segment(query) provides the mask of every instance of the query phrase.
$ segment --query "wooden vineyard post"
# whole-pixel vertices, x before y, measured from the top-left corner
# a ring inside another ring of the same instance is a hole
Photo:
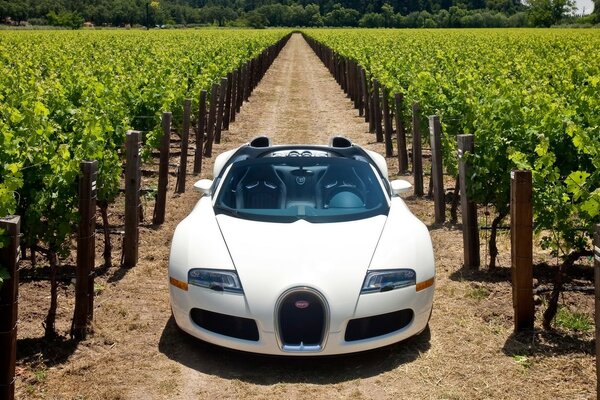
[[[231,115],[231,105],[233,90],[232,86],[234,85],[233,75],[230,71],[227,76],[227,89],[225,99],[224,113],[223,120],[223,129],[228,131]]]
[[[514,318],[514,331],[532,330],[534,326],[533,272],[533,220],[532,197],[532,176],[531,171],[516,170],[511,172],[510,204],[511,226],[511,254]]]
[[[221,140],[221,132],[223,128],[224,106],[227,92],[228,82],[227,78],[222,78],[220,88],[219,95],[217,116],[215,128],[215,132],[214,141],[216,144],[220,144]]]
[[[359,66],[355,63],[353,63],[353,82],[355,94],[355,108],[359,110],[359,116],[362,116],[362,95],[361,90],[360,73]]]
[[[342,57],[340,61],[341,69],[341,86],[344,92],[347,96],[348,97],[350,97],[350,92],[348,82],[349,82],[348,77],[348,60],[344,57]]]
[[[435,223],[439,224],[445,222],[445,197],[443,181],[443,175],[441,145],[441,128],[439,116],[434,115],[429,117],[430,140],[432,156],[432,175],[434,204],[435,216]]]
[[[235,113],[239,113],[241,109],[241,105],[243,104],[244,88],[244,71],[243,66],[239,68],[238,69],[238,75],[237,80],[238,78],[236,89],[236,102]]]
[[[372,92],[370,93],[369,94],[369,107],[368,111],[369,117],[368,121],[369,125],[369,133],[375,133],[375,96],[373,92]]]
[[[365,122],[369,122],[369,95],[368,90],[365,70],[361,66],[360,71],[361,88],[362,98],[362,107],[359,111],[360,115],[364,114]]]
[[[200,173],[202,164],[203,152],[204,135],[206,130],[206,107],[207,91],[202,89],[200,96],[199,102],[198,125],[196,133],[196,147],[194,156],[194,160],[193,173],[196,175]]]
[[[250,61],[250,67],[249,80],[250,84],[249,89],[248,96],[250,96],[254,89],[257,83],[256,79],[257,75],[257,60],[258,59],[254,58]]]
[[[237,93],[239,89],[239,81],[238,77],[239,73],[238,68],[233,71],[231,84],[232,86],[232,91],[230,109],[230,122],[235,122],[236,113],[237,107],[237,101],[238,95]]]
[[[138,258],[138,250],[139,228],[138,224],[139,218],[138,213],[140,201],[139,195],[140,187],[140,166],[139,147],[140,131],[129,131],[126,135],[126,157],[125,180],[125,232],[123,240],[123,266],[127,268],[133,267],[137,264]]]
[[[211,89],[210,104],[210,109],[208,117],[207,134],[206,144],[204,148],[204,156],[208,157],[212,157],[212,146],[214,137],[214,133],[216,117],[217,103],[219,87],[217,84],[213,84]]]
[[[594,258],[594,271],[595,293],[595,332],[596,354],[597,394],[597,399],[600,399],[600,224],[595,225],[594,246],[593,250]]]
[[[398,151],[398,155],[399,173],[403,174],[407,172],[408,168],[408,158],[406,142],[406,135],[403,123],[402,122],[402,112],[403,94],[399,93],[394,94],[395,106],[395,113],[396,131],[396,135]]]
[[[185,193],[186,187],[187,165],[187,161],[189,141],[190,120],[191,108],[191,99],[185,99],[184,101],[183,120],[181,136],[181,147],[180,160],[176,188],[176,193]]]
[[[160,147],[159,170],[157,194],[153,216],[153,224],[159,225],[164,223],[166,207],[166,196],[168,184],[168,177],[170,142],[171,122],[172,114],[169,112],[163,112],[162,117],[162,125],[163,135],[160,141]]]
[[[0,264],[8,273],[9,277],[5,279],[0,289],[0,399],[13,400],[15,389],[16,343],[17,337],[18,303],[18,286],[19,282],[18,265],[20,254],[19,238],[20,234],[20,216],[10,216],[0,219],[0,228],[8,238],[8,242],[0,251]]]
[[[95,233],[97,181],[98,161],[80,161],[80,169],[82,174],[79,179],[79,208],[80,220],[78,228],[77,247],[77,265],[75,289],[75,302],[74,313],[71,330],[71,337],[77,340],[85,340],[93,315],[95,248]]]
[[[385,149],[386,157],[393,157],[392,129],[392,122],[390,112],[388,97],[389,91],[384,85],[382,88],[382,106],[384,127],[385,141]]]
[[[253,64],[252,62],[248,62],[244,65],[246,66],[245,71],[245,80],[244,97],[244,101],[248,101],[252,90],[252,68]]]
[[[457,135],[458,148],[460,195],[461,197],[460,201],[461,207],[464,254],[464,266],[474,268],[480,268],[479,235],[477,220],[477,206],[470,198],[468,191],[468,184],[471,167],[464,159],[465,152],[474,153],[474,135],[470,134],[466,135]]]
[[[412,132],[413,140],[412,142],[413,146],[412,157],[414,181],[414,192],[415,196],[420,197],[424,195],[423,184],[422,148],[422,144],[420,128],[420,118],[419,120],[420,108],[418,103],[412,103]]]
[[[374,79],[373,84],[373,92],[374,108],[373,106],[375,128],[376,140],[378,142],[383,142],[384,138],[383,137],[382,125],[381,121],[382,115],[381,116],[380,97],[380,85],[378,81]]]

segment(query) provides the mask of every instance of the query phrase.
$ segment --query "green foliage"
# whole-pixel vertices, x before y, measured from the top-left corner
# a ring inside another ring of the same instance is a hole
[[[63,11],[59,13],[55,13],[54,11],[50,11],[46,17],[49,25],[53,26],[57,26],[66,27],[73,29],[80,29],[85,21],[83,17],[79,13],[75,12],[67,12]]]
[[[483,286],[476,286],[469,289],[470,290],[466,293],[466,297],[479,301],[483,300],[489,297],[491,293],[489,289]]]
[[[334,27],[357,27],[360,15],[358,11],[350,8],[345,8],[338,4],[336,4],[331,11],[324,16],[324,25]]]
[[[535,26],[541,26],[548,27],[558,23],[567,15],[576,9],[576,5],[574,0],[528,0],[529,6],[528,13],[532,23]]]
[[[359,26],[365,28],[371,28],[380,27],[384,26],[385,21],[384,17],[380,14],[376,13],[366,13],[360,18],[359,22]]]
[[[529,369],[533,364],[532,360],[530,357],[523,355],[514,355],[513,357],[513,361],[517,364],[526,369]]]
[[[163,110],[173,110],[177,125],[184,98],[198,99],[201,90],[210,88],[212,83],[255,56],[286,34],[282,29],[267,32],[202,30],[198,31],[165,31],[11,32],[0,32],[0,215],[17,214],[22,216],[23,241],[29,245],[40,242],[53,252],[64,253],[69,252],[70,238],[78,221],[77,207],[79,164],[81,160],[98,160],[98,201],[111,202],[119,192],[125,134],[128,129],[147,130],[147,147],[156,144],[160,132],[160,115]]]
[[[456,135],[463,133],[475,134],[475,154],[466,155],[473,166],[469,182],[471,195],[478,204],[491,204],[498,213],[506,214],[509,207],[510,171],[517,168],[533,170],[535,228],[541,245],[553,251],[556,256],[564,256],[589,246],[593,226],[600,221],[600,74],[600,30],[568,30],[532,30],[391,31],[307,30],[307,34],[324,43],[342,55],[354,59],[366,68],[369,78],[375,77],[393,92],[402,92],[406,99],[403,112],[406,126],[410,126],[408,118],[412,101],[421,104],[422,116],[437,114],[442,121],[444,166],[451,175],[456,173]],[[423,133],[428,125],[422,120]]]
[[[262,14],[256,11],[252,11],[252,12],[246,14],[246,18],[247,26],[257,29],[261,29],[265,27],[269,22],[266,17]]]
[[[356,27],[362,19],[361,26],[368,27],[424,28],[465,27],[505,27],[528,26],[529,20],[525,14],[527,7],[517,0],[451,0],[403,1],[399,0],[354,2],[321,0],[285,0],[241,2],[231,1],[218,2],[193,0],[134,1],[130,0],[52,0],[0,0],[0,20],[7,16],[16,22],[27,20],[30,24],[37,25],[48,23],[46,16],[50,13],[55,16],[63,14],[78,15],[98,26],[129,26],[165,27],[197,25],[240,26],[264,27],[269,26],[315,27],[319,26]],[[532,0],[537,1],[557,2],[566,0]],[[255,16],[258,11],[267,21]],[[579,23],[577,19],[571,23]]]
[[[554,320],[555,326],[563,328],[569,330],[583,332],[591,332],[594,328],[593,322],[589,316],[583,313],[571,311],[568,307],[560,306],[558,310]]]

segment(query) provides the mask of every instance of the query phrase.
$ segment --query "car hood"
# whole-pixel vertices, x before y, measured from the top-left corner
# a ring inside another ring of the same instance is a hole
[[[318,290],[326,299],[331,310],[331,328],[341,327],[343,321],[336,318],[338,314],[346,317],[353,314],[365,276],[386,221],[385,215],[355,221],[331,223],[310,223],[302,219],[292,223],[275,223],[251,221],[220,214],[216,218],[242,284],[248,307],[254,315],[263,315],[262,321],[272,321],[275,303],[281,294],[290,288],[306,286]],[[265,322],[271,326],[262,326],[266,330],[273,330],[272,322]]]

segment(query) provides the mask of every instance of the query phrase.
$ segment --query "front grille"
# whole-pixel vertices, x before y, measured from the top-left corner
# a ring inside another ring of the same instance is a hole
[[[302,290],[298,290],[285,295],[279,303],[278,316],[278,322],[279,336],[284,349],[303,351],[310,351],[319,350],[324,338],[327,321],[327,313],[325,305],[320,296],[310,291]]]
[[[371,338],[383,335],[397,331],[407,326],[413,320],[413,311],[408,309],[398,311],[374,316],[355,319],[349,321],[346,329],[345,336],[346,341],[353,341]]]
[[[257,326],[255,321],[251,319],[222,314],[195,308],[193,308],[190,313],[191,318],[195,324],[209,331],[223,335],[235,338],[253,341],[259,341],[259,335]]]

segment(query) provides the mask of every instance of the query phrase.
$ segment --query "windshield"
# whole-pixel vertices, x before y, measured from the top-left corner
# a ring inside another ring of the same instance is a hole
[[[387,216],[389,205],[381,181],[369,163],[346,158],[328,157],[268,157],[235,162],[226,175],[217,196],[215,207],[215,213],[224,213],[241,218],[277,222],[291,222],[302,219],[312,222],[329,222],[348,221],[366,218],[382,214]]]

